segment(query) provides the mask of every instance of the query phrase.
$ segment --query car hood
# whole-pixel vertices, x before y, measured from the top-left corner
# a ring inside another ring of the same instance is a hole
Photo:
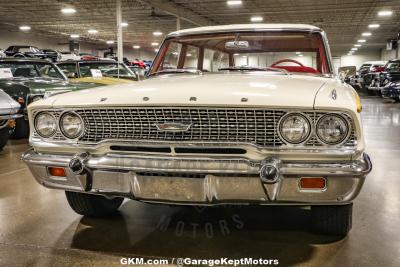
[[[230,74],[184,75],[165,75],[130,84],[124,84],[102,87],[69,93],[49,98],[47,103],[56,106],[85,106],[90,105],[103,106],[162,105],[222,105],[247,106],[252,105],[279,107],[313,107],[315,98],[318,91],[329,79],[321,77],[301,75],[289,75],[258,73],[230,73]]]
[[[7,94],[1,90],[0,91],[0,113],[1,115],[8,114],[12,114],[17,113],[20,107],[20,104],[15,101]]]

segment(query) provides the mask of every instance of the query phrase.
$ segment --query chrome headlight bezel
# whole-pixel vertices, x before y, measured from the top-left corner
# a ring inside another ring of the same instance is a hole
[[[57,124],[58,126],[57,120],[55,116],[49,112],[45,111],[41,111],[35,115],[34,122],[34,127],[35,131],[40,137],[45,138],[49,138],[55,135],[57,131]],[[48,115],[53,119],[54,127],[53,131],[50,134],[46,135],[42,133],[40,132],[42,131],[38,130],[37,123],[40,116],[42,116],[43,115]]]
[[[288,113],[281,117],[278,123],[278,127],[277,132],[279,137],[285,144],[291,146],[289,145],[295,146],[304,144],[311,138],[312,134],[314,131],[314,124],[313,124],[311,119],[305,114],[301,112],[288,112]],[[298,142],[292,142],[287,140],[284,135],[282,131],[282,125],[286,119],[287,120],[290,116],[291,118],[293,116],[298,116],[303,118],[308,125],[308,130],[309,128],[307,135],[303,139]]]
[[[84,121],[80,115],[73,111],[68,110],[60,114],[58,124],[61,134],[66,138],[70,140],[74,140],[78,139],[83,136],[83,135],[85,131],[85,125]],[[72,136],[66,133],[63,122],[63,118],[68,115],[72,115],[78,117],[81,122],[81,130],[76,134]]]
[[[318,141],[325,145],[336,146],[338,146],[344,144],[348,139],[352,131],[351,124],[348,119],[344,116],[340,114],[334,113],[329,113],[320,117],[317,121],[315,125],[315,136],[317,137]],[[341,120],[345,123],[346,127],[346,132],[341,139],[337,142],[328,142],[323,138],[320,135],[318,129],[319,131],[319,126],[322,120],[326,118],[327,117],[335,117]]]

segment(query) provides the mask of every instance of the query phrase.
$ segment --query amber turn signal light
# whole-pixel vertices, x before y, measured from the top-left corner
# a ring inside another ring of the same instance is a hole
[[[304,177],[300,178],[300,184],[299,182],[300,189],[311,190],[320,190],[325,188],[326,186],[326,182],[325,178],[321,177]]]
[[[58,167],[48,167],[48,171],[51,176],[62,177],[66,177],[66,173],[64,168]]]

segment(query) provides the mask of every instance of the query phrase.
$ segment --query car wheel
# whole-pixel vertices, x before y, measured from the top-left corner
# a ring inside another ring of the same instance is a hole
[[[351,229],[352,225],[352,202],[351,204],[341,205],[316,205],[311,207],[312,216],[312,220],[315,232],[322,234],[333,235],[346,236]]]
[[[14,139],[20,139],[29,137],[29,123],[23,118],[20,118],[16,119],[16,125],[11,135],[11,138]]]
[[[2,150],[7,143],[9,138],[9,128],[10,127],[6,126],[0,129],[0,151]],[[0,128],[3,122],[4,124],[4,121],[2,122],[0,122]],[[6,121],[5,123],[7,123]]]
[[[103,196],[66,191],[66,197],[69,204],[72,209],[77,213],[81,215],[92,217],[106,217],[116,212],[122,203],[124,199],[119,197],[109,199]]]

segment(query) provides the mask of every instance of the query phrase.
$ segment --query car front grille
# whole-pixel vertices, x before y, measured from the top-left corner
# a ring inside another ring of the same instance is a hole
[[[86,127],[86,131],[80,141],[87,143],[95,143],[105,140],[143,140],[176,141],[218,142],[241,143],[249,143],[261,146],[280,146],[282,143],[277,133],[277,125],[279,120],[285,113],[284,111],[260,109],[248,109],[244,108],[240,109],[222,108],[172,108],[162,107],[154,108],[148,107],[142,108],[85,109],[75,111],[83,118]],[[157,129],[156,124],[161,124],[163,123],[182,123],[191,124],[191,126],[187,131],[181,132],[164,132]]]
[[[192,143],[198,146],[211,144],[223,147],[227,145],[244,144],[251,144],[259,147],[276,148],[283,148],[287,145],[279,138],[278,129],[279,120],[290,111],[272,109],[256,108],[226,108],[196,107],[159,107],[109,108],[90,108],[73,110],[81,116],[85,124],[85,132],[77,142],[83,144],[96,144],[103,141],[117,142],[121,141],[130,142],[135,146],[141,142],[158,142]],[[186,132],[167,132],[158,130],[156,124],[163,123],[182,123],[192,125]],[[357,145],[354,123],[349,114],[338,112],[348,120],[351,126],[351,131],[345,143],[339,146],[352,148]],[[303,113],[309,117],[314,125],[321,116],[332,112],[320,111],[297,111]],[[316,138],[313,133],[310,138],[302,146],[308,148],[326,146]],[[62,142],[67,140],[59,130],[49,139]],[[58,119],[63,110],[52,110],[51,113]],[[34,136],[38,137],[35,131]]]

